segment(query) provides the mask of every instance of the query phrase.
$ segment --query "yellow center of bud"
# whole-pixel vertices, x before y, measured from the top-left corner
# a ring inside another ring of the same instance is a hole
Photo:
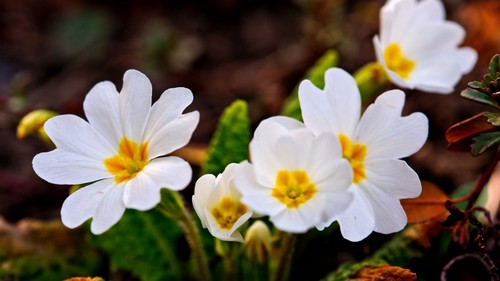
[[[350,163],[352,168],[353,174],[353,183],[358,183],[366,178],[364,166],[364,161],[366,157],[366,151],[367,149],[365,145],[361,144],[353,144],[347,136],[343,134],[339,134],[338,138],[339,138],[342,148],[342,152],[343,158],[347,159]]]
[[[298,208],[302,204],[306,202],[313,197],[317,190],[316,186],[311,182],[306,172],[302,170],[289,171],[287,170],[281,170],[277,172],[276,180],[276,184],[272,191],[272,196],[274,197],[289,208]]]
[[[237,200],[227,196],[226,196],[221,199],[217,205],[210,210],[211,213],[219,225],[223,229],[231,229],[236,221],[243,215],[248,211],[247,206]]]
[[[386,47],[383,55],[385,61],[388,68],[393,71],[397,74],[403,79],[409,78],[411,72],[415,66],[415,62],[412,60],[403,56],[402,51],[399,45],[394,43]]]
[[[145,167],[148,162],[148,143],[146,142],[140,145],[133,141],[125,137],[120,142],[118,152],[116,155],[105,159],[104,164],[106,168],[111,174],[115,176],[115,182],[119,183],[127,181],[133,178]]]

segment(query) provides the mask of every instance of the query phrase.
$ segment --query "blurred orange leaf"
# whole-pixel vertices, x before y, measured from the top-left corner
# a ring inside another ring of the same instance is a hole
[[[398,266],[382,265],[384,266],[372,267],[365,267],[360,270],[356,275],[356,277],[351,280],[362,281],[383,281],[381,280],[390,281],[411,281],[416,280],[416,274],[407,269]]]
[[[453,125],[447,130],[445,135],[448,143],[449,144],[448,149],[452,151],[463,152],[468,152],[472,149],[470,146],[473,142],[472,138],[482,133],[493,131],[497,128],[490,124],[485,116],[485,112],[476,115],[472,117]]]
[[[439,187],[434,184],[430,182],[422,181],[422,192],[420,196],[416,198],[409,199],[405,199],[401,200],[402,205],[406,213],[408,219],[408,223],[419,223],[439,218],[443,214],[447,212],[444,203],[450,198]]]

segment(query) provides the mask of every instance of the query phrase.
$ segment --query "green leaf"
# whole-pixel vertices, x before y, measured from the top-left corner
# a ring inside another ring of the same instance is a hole
[[[380,64],[376,62],[372,62],[365,65],[358,70],[353,75],[359,88],[360,93],[363,101],[365,103],[371,100],[389,81],[388,77],[383,68]]]
[[[179,226],[176,221],[168,219],[161,215],[156,209],[146,212],[140,212],[135,210],[127,209],[121,220],[109,230],[103,234],[91,237],[92,242],[102,249],[109,256],[111,265],[113,269],[120,269],[128,271],[143,281],[178,280],[184,280],[181,270],[181,260],[178,256],[175,251],[181,231]]]
[[[493,79],[497,78],[499,76],[500,70],[500,55],[498,54],[496,54],[491,60],[489,66],[489,73]]]
[[[338,65],[338,54],[335,50],[331,49],[323,54],[307,72],[303,79],[300,81],[307,79],[311,81],[314,85],[323,90],[325,84],[324,77],[324,73],[330,68],[334,67]],[[300,83],[293,89],[291,95],[287,99],[284,104],[282,109],[281,114],[287,116],[294,118],[298,120],[302,120],[299,100],[298,97],[298,90]]]
[[[476,102],[479,103],[493,107],[497,109],[500,109],[500,108],[496,102],[489,96],[483,93],[473,89],[466,89],[461,92],[461,96],[465,98]]]
[[[225,109],[220,119],[216,130],[213,136],[209,147],[206,161],[201,165],[201,174],[218,174],[222,172],[229,163],[238,163],[248,158],[248,146],[251,138],[250,121],[248,114],[248,107],[246,102],[238,99]]]
[[[480,155],[492,146],[500,142],[500,132],[490,132],[488,133],[484,133],[480,135],[477,137],[473,138],[474,143],[471,146],[471,154],[474,156]]]
[[[488,112],[483,115],[489,120],[487,120],[491,125],[496,126],[500,126],[500,113],[499,113]]]

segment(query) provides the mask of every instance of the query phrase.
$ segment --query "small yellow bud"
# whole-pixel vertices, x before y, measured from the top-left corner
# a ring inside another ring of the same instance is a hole
[[[47,143],[51,143],[50,138],[46,134],[43,126],[47,120],[57,115],[57,113],[49,110],[39,109],[40,110],[35,110],[25,115],[21,120],[18,125],[17,130],[17,137],[22,140],[28,136],[35,135],[43,141]]]
[[[247,258],[252,261],[255,260],[260,263],[264,263],[269,256],[271,251],[271,239],[272,241],[271,233],[267,225],[261,221],[256,221],[249,228],[246,233],[244,244],[244,247]]]

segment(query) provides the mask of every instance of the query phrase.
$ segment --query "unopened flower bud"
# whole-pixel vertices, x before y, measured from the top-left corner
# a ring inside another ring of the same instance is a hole
[[[47,143],[51,143],[50,139],[45,132],[44,127],[45,122],[49,119],[59,114],[53,111],[42,109],[34,110],[27,114],[23,117],[18,125],[17,130],[17,137],[22,140],[28,136],[35,135],[43,141]]]
[[[271,251],[271,234],[269,229],[267,225],[261,221],[256,221],[249,228],[246,233],[244,244],[245,252],[249,260],[253,261],[255,260],[262,264],[269,256]]]

